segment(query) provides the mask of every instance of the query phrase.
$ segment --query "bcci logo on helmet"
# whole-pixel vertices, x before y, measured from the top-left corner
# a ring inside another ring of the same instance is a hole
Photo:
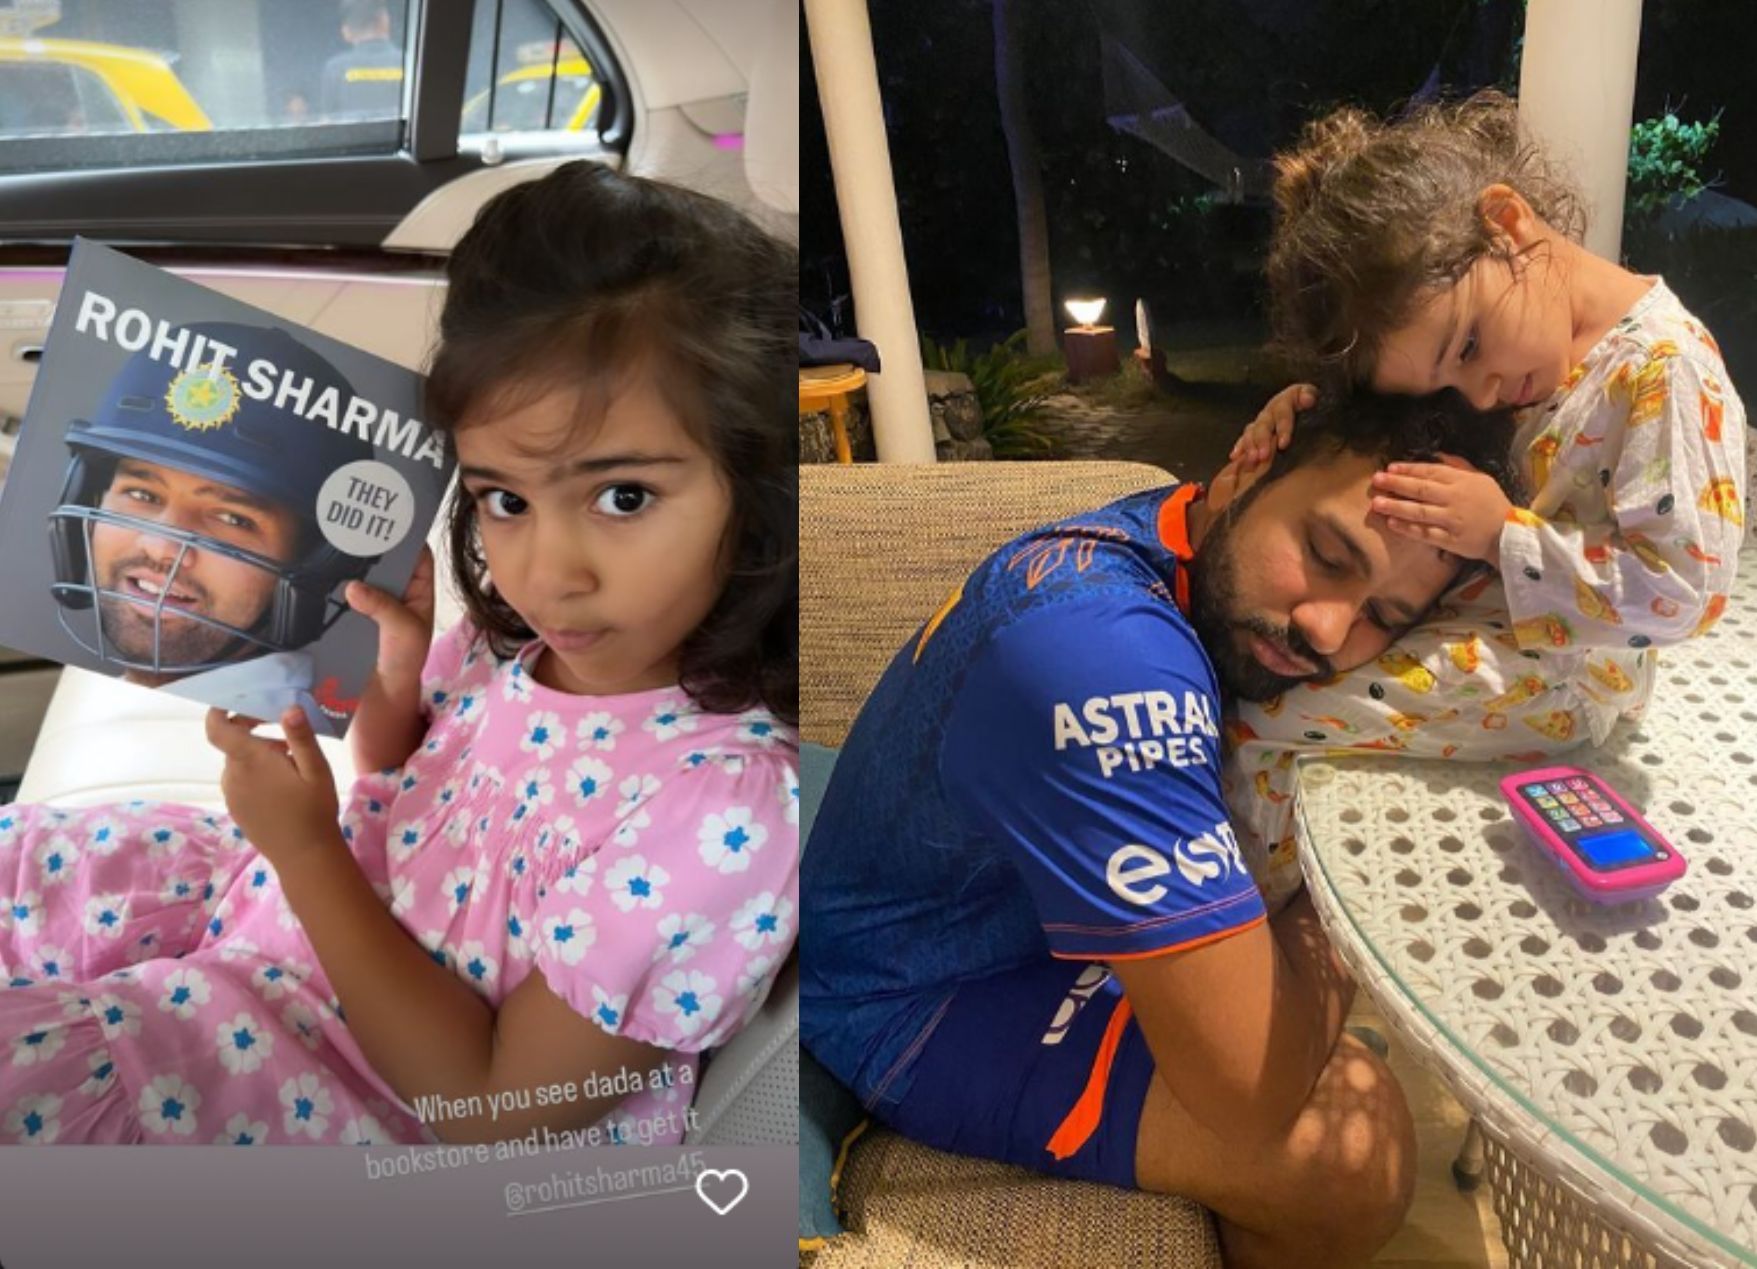
[[[208,366],[185,370],[172,381],[165,395],[166,406],[172,421],[194,432],[221,428],[237,414],[241,398],[239,384],[230,371],[224,367]]]

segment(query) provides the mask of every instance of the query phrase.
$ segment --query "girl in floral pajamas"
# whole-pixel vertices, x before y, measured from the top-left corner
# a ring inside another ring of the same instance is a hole
[[[380,626],[378,666],[349,736],[362,777],[339,806],[329,768],[301,711],[283,716],[284,743],[252,734],[256,721],[209,712],[208,737],[227,757],[222,786],[229,815],[141,802],[75,812],[42,806],[0,807],[0,1139],[7,1142],[362,1143],[483,1140],[599,1125],[603,1140],[678,1141],[700,1051],[726,1042],[762,1003],[797,929],[795,501],[788,448],[794,253],[728,207],[701,196],[578,162],[493,199],[453,254],[427,409],[460,461],[448,527],[466,618],[433,641],[433,560],[425,555],[402,601],[354,582],[348,602]],[[626,1069],[640,1091],[584,1095]],[[573,1088],[544,1105],[536,1089]]]
[[[1638,716],[1652,691],[1655,649],[1705,632],[1723,614],[1746,529],[1751,433],[1714,339],[1659,278],[1638,276],[1583,249],[1578,198],[1555,178],[1519,128],[1515,103],[1494,92],[1383,124],[1347,108],[1309,126],[1302,145],[1278,158],[1278,220],[1269,269],[1278,341],[1298,363],[1326,373],[1334,392],[1352,383],[1412,395],[1453,388],[1482,410],[1515,409],[1514,455],[1530,499],[1514,507],[1489,477],[1457,463],[1394,465],[1376,476],[1373,508],[1393,530],[1498,571],[1467,578],[1378,662],[1238,708],[1230,724],[1229,802],[1278,899],[1298,885],[1291,820],[1294,752],[1327,749],[1537,762],[1586,740],[1603,743],[1620,715]],[[1299,384],[1276,397],[1238,441],[1233,457],[1247,466],[1270,460],[1317,389]]]

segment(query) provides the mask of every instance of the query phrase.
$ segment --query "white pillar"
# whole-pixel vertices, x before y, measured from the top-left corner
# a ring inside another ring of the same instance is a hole
[[[933,463],[936,455],[901,234],[865,0],[804,0],[808,27],[860,334],[878,347],[884,371],[868,378],[867,390],[879,461]]]
[[[1608,260],[1620,261],[1624,198],[1640,30],[1641,0],[1529,0],[1526,14],[1519,94],[1521,118],[1546,151],[1566,165],[1585,195],[1588,220],[1585,247]]]

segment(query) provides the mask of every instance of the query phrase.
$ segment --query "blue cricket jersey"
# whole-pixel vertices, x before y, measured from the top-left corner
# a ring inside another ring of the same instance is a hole
[[[1197,485],[1141,493],[1027,534],[989,555],[895,657],[860,713],[839,758],[802,862],[802,1035],[809,1049],[871,1106],[907,1093],[910,1063],[956,985],[1050,957],[1107,960],[1158,954],[1208,941],[1264,920],[1265,906],[1239,852],[1221,791],[1220,699],[1214,669],[1187,621],[1187,509]]]

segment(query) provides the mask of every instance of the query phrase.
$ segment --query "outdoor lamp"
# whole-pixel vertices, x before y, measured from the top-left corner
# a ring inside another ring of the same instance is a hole
[[[1102,315],[1107,301],[1101,297],[1096,299],[1070,299],[1065,302],[1065,307],[1081,329],[1091,329]]]

